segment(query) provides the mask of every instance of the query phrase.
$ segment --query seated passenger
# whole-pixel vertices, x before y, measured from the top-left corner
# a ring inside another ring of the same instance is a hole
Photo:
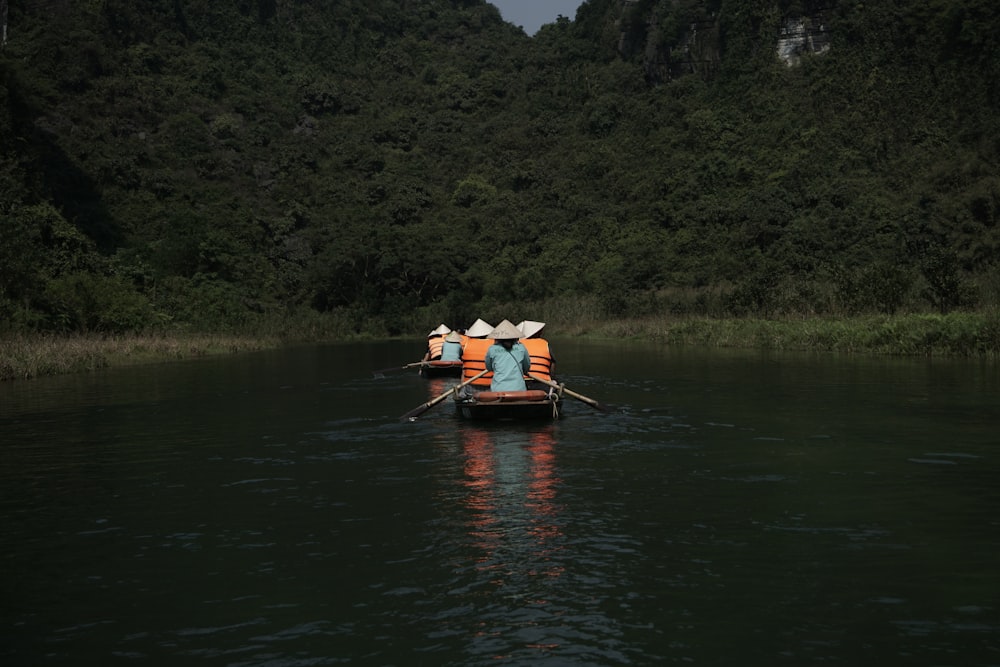
[[[451,331],[444,339],[440,361],[460,361],[462,358],[462,336],[456,331]]]
[[[493,342],[485,337],[495,328],[481,319],[477,319],[475,323],[466,330],[465,335],[467,339],[462,350],[463,370],[462,379],[464,383],[470,380],[486,368],[484,364],[485,358],[488,349]],[[478,391],[490,386],[489,374],[470,382]],[[462,389],[464,395],[471,395],[472,391],[468,386]]]
[[[441,358],[442,350],[445,336],[451,331],[446,325],[442,324],[428,334],[427,349],[422,361],[429,361],[436,360]]]
[[[525,346],[530,356],[531,364],[529,374],[543,380],[554,381],[555,367],[555,358],[551,351],[548,341],[540,335],[546,323],[525,320],[516,326],[522,333],[521,343]],[[535,387],[544,383],[534,382]]]

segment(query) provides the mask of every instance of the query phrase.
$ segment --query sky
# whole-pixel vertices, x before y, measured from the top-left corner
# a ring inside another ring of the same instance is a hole
[[[541,25],[555,22],[559,15],[565,16],[571,20],[575,19],[577,8],[582,4],[584,0],[490,0],[491,3],[499,9],[504,20],[522,27],[528,35],[534,35]]]

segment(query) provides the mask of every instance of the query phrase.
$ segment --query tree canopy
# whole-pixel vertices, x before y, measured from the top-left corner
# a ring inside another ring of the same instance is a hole
[[[9,0],[7,42],[0,54],[0,324],[5,331],[129,331],[163,327],[230,329],[332,313],[362,329],[396,332],[439,321],[462,323],[506,304],[596,296],[609,315],[642,315],[654,310],[724,316],[957,310],[997,305],[1000,252],[1000,15],[989,0],[876,0],[865,4],[835,0],[586,0],[574,20],[559,19],[529,38],[484,0],[342,0],[332,3],[273,0]],[[826,44],[783,61],[776,46],[793,25]]]

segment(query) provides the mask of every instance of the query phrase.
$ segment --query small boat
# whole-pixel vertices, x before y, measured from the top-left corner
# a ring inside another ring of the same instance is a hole
[[[458,393],[454,399],[457,413],[462,417],[470,419],[558,419],[560,415],[560,394],[538,389],[522,391],[481,391],[469,394]]]
[[[463,364],[462,360],[452,361],[433,360],[433,361],[422,362],[420,368],[420,374],[427,378],[446,377],[460,377],[462,373]]]

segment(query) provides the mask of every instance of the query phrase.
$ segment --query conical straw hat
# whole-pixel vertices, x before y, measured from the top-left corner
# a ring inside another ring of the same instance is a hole
[[[442,336],[447,334],[452,330],[442,323],[435,329],[428,334],[428,338],[436,336]]]
[[[522,333],[522,337],[529,338],[540,332],[545,326],[544,322],[525,320],[518,324],[517,327]]]
[[[460,334],[456,331],[452,331],[445,337],[445,341],[455,343],[461,342],[462,338]]]
[[[520,330],[512,323],[508,320],[505,319],[499,324],[489,333],[488,338],[499,340],[515,340],[522,337]]]
[[[466,331],[466,335],[472,338],[484,338],[493,330],[493,326],[489,324],[481,319],[477,319],[472,326],[469,327]]]

